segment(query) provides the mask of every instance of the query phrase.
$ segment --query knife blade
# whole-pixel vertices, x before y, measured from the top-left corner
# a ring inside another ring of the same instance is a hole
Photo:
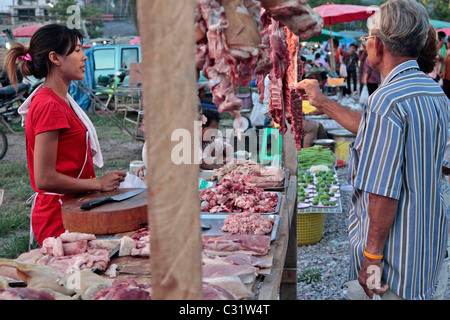
[[[137,195],[141,193],[147,189],[143,188],[142,189],[138,189],[113,196],[104,197],[96,199],[94,199],[81,205],[80,208],[84,210],[88,210],[103,204],[116,201],[122,201],[128,199]]]

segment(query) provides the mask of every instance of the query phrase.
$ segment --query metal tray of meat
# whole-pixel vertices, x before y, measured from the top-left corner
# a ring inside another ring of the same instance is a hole
[[[265,191],[262,193],[275,193],[278,195],[278,199],[277,203],[273,212],[259,213],[262,215],[278,214],[280,210],[281,202],[282,198],[282,194],[281,192],[269,191]],[[216,212],[218,213],[204,212],[202,210],[201,214],[216,215],[224,215],[242,212],[243,211],[229,212],[231,213],[225,212]],[[254,213],[258,213],[260,212],[256,212]]]
[[[228,215],[214,214],[215,215],[207,214],[208,215],[201,214],[202,226],[204,222],[212,226],[210,229],[202,229],[202,235],[229,235],[232,234],[228,232],[224,232],[220,230],[224,225],[224,221]],[[273,228],[271,234],[271,240],[275,240],[280,218],[279,215],[273,215],[261,214],[262,217],[268,217],[274,220]]]
[[[284,169],[284,173],[285,177],[282,185],[281,186],[273,187],[268,187],[262,188],[266,191],[284,191],[286,188],[288,184],[289,180],[289,171]],[[210,181],[209,179],[211,178],[214,173],[214,170],[201,170],[198,177],[206,181]],[[211,181],[216,185],[217,181]]]

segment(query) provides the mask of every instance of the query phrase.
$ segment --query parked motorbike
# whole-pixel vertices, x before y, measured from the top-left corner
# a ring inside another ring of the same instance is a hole
[[[21,104],[25,99],[29,92],[30,86],[29,84],[20,83],[17,87],[17,92],[15,86],[11,85],[4,87],[0,88],[0,124],[7,128],[10,132],[14,133],[8,123],[12,121],[15,118],[20,117],[18,110]],[[8,147],[8,142],[6,134],[0,129],[0,160],[4,157],[7,151]]]
[[[5,156],[8,149],[8,140],[6,134],[0,129],[0,160]]]

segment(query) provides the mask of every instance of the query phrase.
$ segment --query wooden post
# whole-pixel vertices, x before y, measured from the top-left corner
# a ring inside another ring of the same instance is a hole
[[[297,248],[298,244],[297,239],[297,187],[298,165],[298,152],[293,135],[291,131],[291,127],[288,123],[288,128],[283,139],[283,147],[285,159],[285,167],[289,172],[291,178],[286,195],[286,203],[285,211],[286,219],[289,219],[289,232],[286,258],[284,262],[284,269],[285,281],[282,282],[280,288],[280,299],[285,300],[295,300],[297,296]]]
[[[192,152],[188,156],[192,159],[196,146],[194,142],[194,123],[196,115],[196,80],[195,59],[194,0],[138,0],[138,16],[143,55],[142,69],[143,73],[143,99],[145,115],[148,167],[147,176],[148,190],[148,218],[151,237],[151,264],[153,299],[181,300],[202,298],[200,207],[198,195],[198,175],[199,165],[194,163],[177,165],[172,156],[173,150],[181,141],[172,141],[172,133],[181,131],[189,136],[183,142],[188,143],[184,152]]]

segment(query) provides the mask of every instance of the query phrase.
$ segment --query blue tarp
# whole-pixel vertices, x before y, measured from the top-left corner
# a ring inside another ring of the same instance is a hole
[[[82,81],[89,89],[93,89],[94,85],[94,59],[93,54],[94,50],[92,48],[85,51],[85,55],[87,56],[85,77]],[[91,101],[88,96],[87,96],[78,88],[76,84],[72,82],[69,88],[69,93],[72,97],[78,104],[83,110],[88,110],[91,106]]]

